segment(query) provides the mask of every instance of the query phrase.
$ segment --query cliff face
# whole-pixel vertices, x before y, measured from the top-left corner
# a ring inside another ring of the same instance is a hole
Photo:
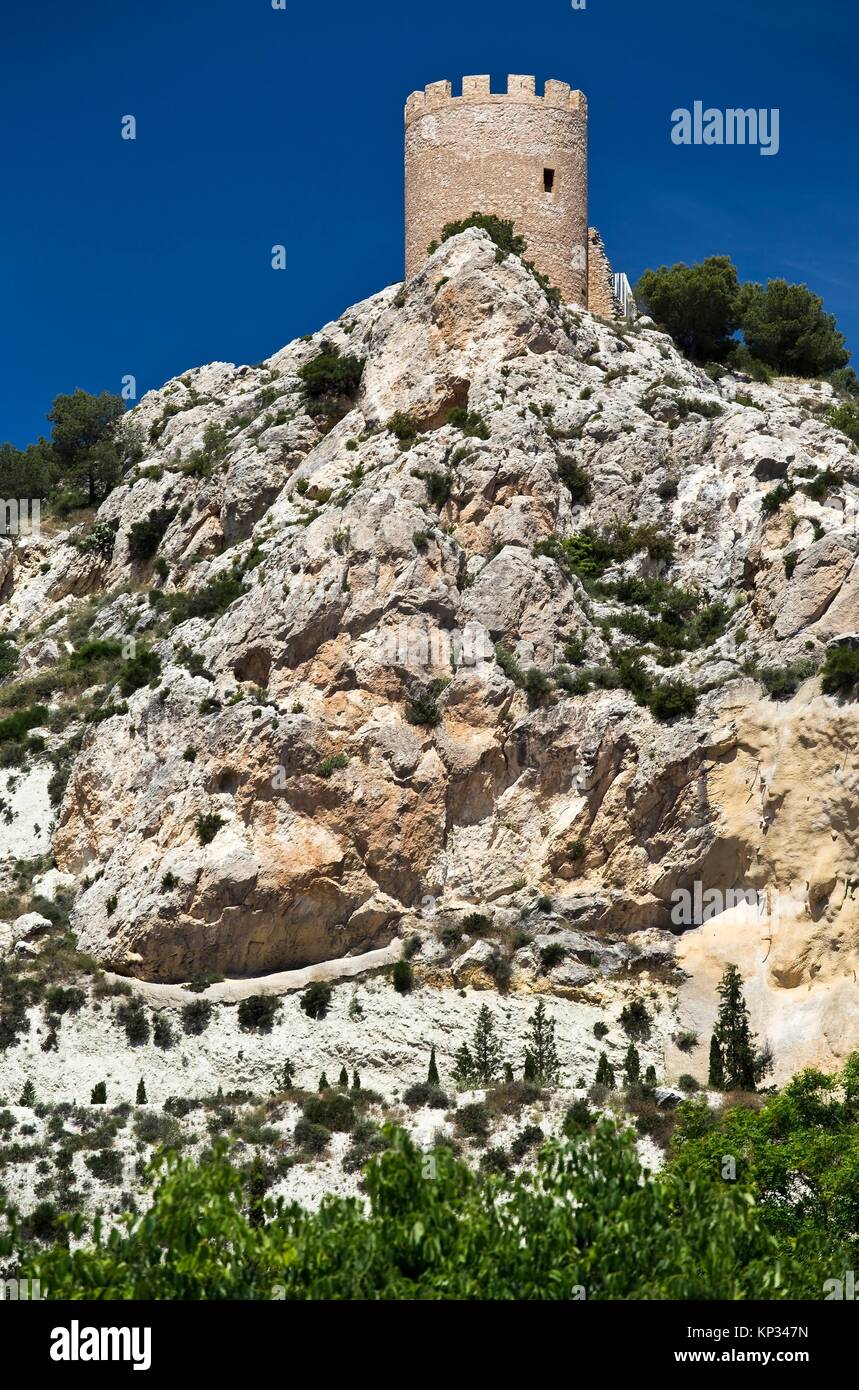
[[[533,942],[516,942],[515,923],[536,892],[548,896],[567,927],[617,941],[650,928],[669,959],[676,939],[690,1018],[707,1028],[723,963],[737,958],[749,982],[749,1000],[791,1065],[831,1061],[859,1042],[856,990],[857,707],[819,692],[827,644],[859,631],[856,449],[824,421],[832,389],[807,382],[712,381],[650,325],[627,328],[551,304],[516,257],[499,264],[488,237],[472,230],[446,243],[404,291],[391,287],[253,369],[213,363],[148,394],[124,421],[145,455],[98,515],[118,525],[111,559],[75,548],[68,533],[6,545],[2,621],[20,645],[23,670],[51,669],[84,602],[95,604],[90,636],[149,644],[160,656],[161,678],[129,696],[126,711],[85,727],[54,831],[56,862],[78,882],[73,923],[82,947],[119,972],[168,983],[205,972],[255,974],[325,961],[429,929],[456,912],[487,914],[506,930],[511,989],[574,992],[594,973],[586,951],[546,972]],[[297,371],[327,342],[367,361],[352,407],[334,426],[310,415]],[[695,711],[660,719],[611,677],[581,677],[587,669],[616,670],[620,651],[653,638],[643,663],[651,683],[684,682],[698,693]],[[759,894],[748,921],[733,908],[680,937],[670,936],[676,889]],[[232,571],[236,598],[176,624],[147,601],[147,591],[199,593]],[[162,508],[173,514],[157,552],[170,568],[165,581],[128,556],[129,528]],[[581,552],[549,540],[626,525],[633,531],[589,572]],[[465,968],[431,949],[423,964],[434,983],[484,979],[480,954]],[[793,697],[772,701],[754,673],[804,663]],[[407,448],[384,426],[397,411],[412,417],[420,433]],[[447,419],[461,405],[478,418],[465,432]],[[530,668],[556,678],[546,690]]]

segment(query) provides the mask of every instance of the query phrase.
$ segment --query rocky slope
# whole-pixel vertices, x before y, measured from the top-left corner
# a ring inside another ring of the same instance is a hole
[[[53,856],[74,893],[72,923],[80,947],[113,972],[168,986],[198,975],[259,976],[339,959],[411,937],[415,974],[427,991],[477,988],[550,994],[570,1013],[653,990],[665,1007],[664,1070],[702,1072],[706,1047],[690,1060],[669,1043],[672,1025],[709,1029],[724,961],[742,965],[755,1024],[775,1045],[778,1078],[811,1060],[827,1066],[859,1043],[856,979],[857,710],[821,692],[817,672],[829,646],[859,631],[856,448],[826,423],[831,387],[782,379],[770,387],[698,370],[647,320],[628,328],[552,304],[515,256],[500,263],[486,234],[472,230],[445,243],[412,283],[387,289],[254,368],[212,363],[149,393],[122,423],[135,464],[90,524],[49,536],[0,542],[0,628],[18,646],[17,705],[48,690],[44,750],[3,775],[17,803],[8,860],[42,854],[50,812],[45,754],[69,774],[53,828]],[[130,660],[155,652],[152,680],[126,696],[113,681],[74,693],[50,680],[82,642],[117,640]],[[327,345],[366,360],[360,386],[338,420],[313,415],[299,371]],[[759,892],[765,908],[738,922],[736,909],[680,936],[672,919],[677,889]],[[641,675],[667,697],[650,708],[617,682],[626,649],[645,645]],[[161,515],[158,557],[131,559],[131,527]],[[772,700],[758,675],[790,667],[794,695]],[[402,442],[386,424],[400,413],[418,428]],[[605,544],[564,544],[590,527]]]

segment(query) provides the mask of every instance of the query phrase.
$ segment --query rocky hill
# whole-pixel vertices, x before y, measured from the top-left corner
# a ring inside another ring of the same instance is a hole
[[[12,1095],[25,1072],[56,1099],[75,1099],[104,1075],[122,1089],[143,1068],[155,1097],[259,1079],[287,1054],[317,1071],[335,1056],[382,1088],[417,1078],[432,1040],[447,1071],[482,1002],[492,997],[520,1051],[535,994],[553,1001],[568,1086],[589,1079],[603,1045],[618,1062],[627,1041],[620,1030],[600,1045],[592,1027],[636,999],[648,1000],[652,1033],[643,1055],[669,1081],[684,1071],[704,1079],[717,982],[727,960],[741,966],[755,1029],[773,1045],[778,1080],[811,1061],[828,1067],[856,1046],[858,708],[844,695],[822,694],[820,674],[835,648],[859,642],[856,446],[827,423],[832,387],[793,379],[765,385],[692,366],[650,321],[619,325],[553,303],[516,256],[500,261],[488,236],[473,229],[443,244],[412,283],[387,289],[255,367],[211,363],[148,393],[122,422],[129,472],[87,522],[0,544],[0,634],[14,645],[18,663],[0,688],[7,954],[36,960],[68,903],[78,951],[127,981],[149,1008],[179,1016],[186,981],[222,977],[203,996],[225,1009],[250,992],[288,994],[273,1035],[246,1045],[232,1022],[189,1041],[182,1069],[153,1043],[123,1062],[101,1003],[64,1018],[52,1053],[38,1006],[0,1057],[0,1092]],[[299,1008],[295,991],[314,977],[353,979],[319,1035]],[[315,392],[313,363],[359,360],[341,394]],[[681,892],[723,895],[718,916],[677,921]],[[417,988],[401,996],[381,977],[405,947]],[[366,994],[372,1028],[347,1004],[350,989]]]

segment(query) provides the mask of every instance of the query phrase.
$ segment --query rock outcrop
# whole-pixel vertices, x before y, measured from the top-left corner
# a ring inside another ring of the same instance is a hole
[[[81,946],[114,971],[154,981],[284,970],[383,946],[398,934],[425,933],[451,903],[513,922],[535,893],[549,896],[568,934],[598,935],[615,950],[632,934],[655,932],[669,958],[677,890],[749,888],[798,906],[770,935],[750,927],[743,967],[767,1002],[767,1026],[785,1037],[801,999],[802,1034],[789,1049],[792,1063],[833,1061],[859,1042],[854,973],[859,955],[856,860],[857,706],[822,694],[816,675],[830,642],[859,631],[856,448],[825,421],[833,390],[825,384],[779,380],[772,387],[700,371],[645,319],[630,327],[552,304],[516,256],[499,263],[488,236],[471,230],[445,243],[410,284],[385,290],[255,368],[213,363],[148,394],[122,423],[140,459],[97,514],[116,529],[111,554],[75,545],[75,529],[2,547],[0,624],[21,650],[21,673],[48,673],[67,651],[69,625],[91,604],[90,635],[156,651],[161,674],[126,698],[109,692],[110,717],[67,725],[74,760],[52,840],[58,868],[77,879],[73,922]],[[298,372],[326,344],[366,360],[360,387],[339,420],[311,415]],[[674,717],[657,718],[628,688],[583,673],[616,669],[618,654],[642,644],[648,681],[695,692]],[[564,944],[558,978],[538,966],[540,946],[510,946],[510,988],[576,991],[593,967]],[[711,922],[680,938],[680,964],[708,990],[740,946]],[[625,525],[636,535],[602,562],[601,588],[563,541],[590,528],[604,536]],[[158,550],[160,573],[129,554],[130,529],[156,511],[169,517]],[[490,983],[495,963],[482,944],[460,957],[451,982]],[[146,593],[200,595],[219,583],[226,600],[176,614]],[[756,676],[778,667],[799,670],[794,698],[774,702]],[[386,424],[396,414],[414,422],[403,443]],[[705,1027],[703,995],[688,1006]]]

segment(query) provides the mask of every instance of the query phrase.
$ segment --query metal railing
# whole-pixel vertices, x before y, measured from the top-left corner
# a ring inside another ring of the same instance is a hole
[[[613,295],[624,318],[631,319],[637,317],[638,311],[631,285],[625,273],[621,272],[613,274]]]

